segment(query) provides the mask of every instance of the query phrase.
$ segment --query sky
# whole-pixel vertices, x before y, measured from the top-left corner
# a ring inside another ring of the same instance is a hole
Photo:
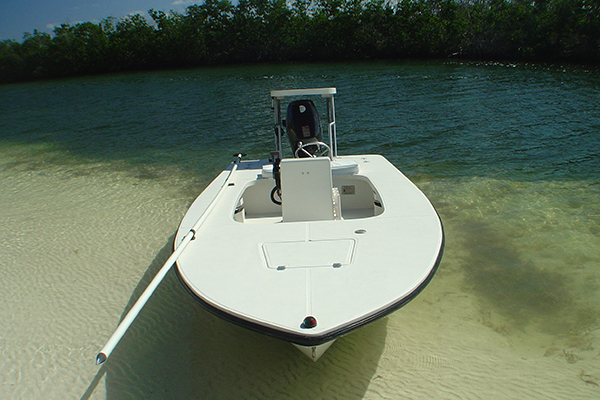
[[[186,7],[195,3],[201,3],[203,0],[0,0],[0,40],[12,39],[21,42],[25,32],[31,33],[36,29],[41,32],[51,33],[54,27],[66,23],[73,25],[82,22],[89,22],[98,23],[103,19],[109,17],[119,18],[136,13],[146,16],[149,9],[161,10],[167,12],[171,10],[184,12]]]

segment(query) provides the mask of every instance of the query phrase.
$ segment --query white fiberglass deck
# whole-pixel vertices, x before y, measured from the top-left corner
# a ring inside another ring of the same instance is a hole
[[[434,272],[443,246],[443,234],[440,221],[434,209],[424,195],[384,157],[374,155],[340,157],[336,160],[357,164],[358,169],[346,174],[333,175],[333,187],[337,188],[341,201],[341,219],[283,222],[281,207],[271,202],[269,195],[275,181],[262,171],[267,161],[242,162],[232,176],[219,202],[177,262],[179,274],[192,293],[216,311],[287,335],[308,338],[305,344],[312,343],[310,338],[323,338],[333,333],[352,329],[361,321],[395,308],[420,290]],[[176,239],[176,245],[201,215],[220,188],[228,174],[227,170],[220,174],[193,204],[181,223]],[[311,329],[301,328],[305,316],[315,316],[318,325]]]

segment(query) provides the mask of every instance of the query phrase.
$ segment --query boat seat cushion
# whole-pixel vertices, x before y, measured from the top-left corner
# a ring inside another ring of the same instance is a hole
[[[283,222],[330,220],[334,219],[334,210],[332,194],[332,176],[330,159],[326,157],[286,159],[281,161],[282,212]]]

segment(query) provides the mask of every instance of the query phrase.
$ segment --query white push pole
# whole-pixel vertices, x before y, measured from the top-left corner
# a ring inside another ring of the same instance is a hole
[[[193,240],[196,233],[217,203],[227,185],[230,178],[237,168],[240,161],[244,154],[239,153],[229,174],[215,197],[196,223],[184,237],[175,250],[164,264],[145,290],[121,322],[111,337],[98,354],[96,358],[96,364],[99,365],[106,361],[129,327],[168,272],[172,266],[184,250],[191,240]]]

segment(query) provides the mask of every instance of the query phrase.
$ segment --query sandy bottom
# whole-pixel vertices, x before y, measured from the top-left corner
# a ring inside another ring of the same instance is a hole
[[[577,182],[510,182],[477,178],[447,181],[417,180],[434,203],[443,219],[447,237],[446,250],[440,269],[427,289],[415,300],[394,314],[338,340],[316,365],[290,345],[229,324],[203,311],[181,287],[174,273],[170,272],[104,367],[97,367],[93,360],[118,323],[170,253],[172,237],[183,214],[201,188],[193,178],[176,178],[177,171],[137,172],[131,168],[89,163],[59,165],[33,157],[28,151],[14,147],[0,153],[0,298],[0,398],[62,399],[235,398],[456,399],[566,399],[600,398],[600,213],[598,184]]]

